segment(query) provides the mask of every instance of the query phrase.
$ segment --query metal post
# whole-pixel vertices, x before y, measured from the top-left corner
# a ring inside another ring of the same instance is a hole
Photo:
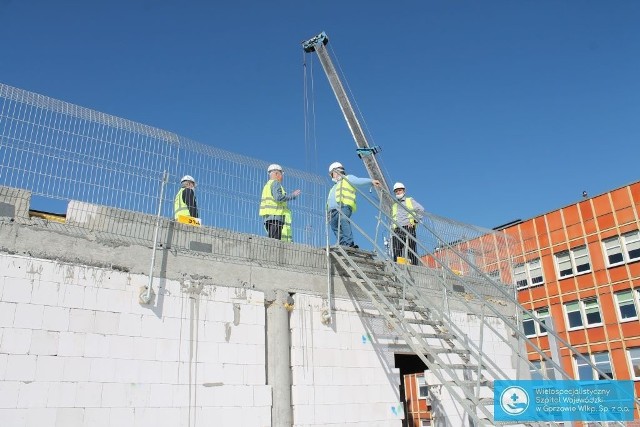
[[[286,305],[290,297],[287,291],[276,289],[273,301],[269,301],[266,310],[267,348],[267,384],[272,387],[272,408],[271,427],[291,427],[293,423],[293,413],[291,395],[292,375],[290,361],[290,336],[289,313]]]
[[[322,312],[322,323],[326,325],[331,324],[332,320],[332,302],[331,279],[331,265],[329,237],[330,220],[329,211],[327,207],[326,221],[325,224],[326,248],[327,276],[327,307],[326,312]]]
[[[149,275],[149,282],[145,293],[139,296],[142,304],[150,304],[152,297],[152,290],[154,274],[154,270],[158,239],[163,200],[165,187],[168,180],[168,175],[166,170],[163,171],[163,175],[160,192],[154,235]]]

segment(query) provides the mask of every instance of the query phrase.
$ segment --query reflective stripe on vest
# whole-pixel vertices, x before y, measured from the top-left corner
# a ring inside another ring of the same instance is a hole
[[[286,201],[279,202],[274,199],[272,193],[272,186],[275,180],[269,180],[263,188],[261,201],[259,211],[259,216],[268,216],[272,215],[279,216],[284,216],[288,210]],[[283,187],[283,194],[287,194],[286,193]]]
[[[405,200],[405,206],[409,212],[407,214],[409,218],[410,224],[416,224],[417,222],[411,197],[407,197]],[[399,202],[395,202],[392,207],[392,218],[394,223],[393,226],[395,228],[397,227],[396,223],[397,219],[398,205]]]
[[[285,222],[282,229],[281,234],[281,240],[284,241],[291,242],[292,240],[291,213],[288,209],[285,213],[284,218],[285,216]]]
[[[344,177],[338,182],[334,185],[335,189],[335,193],[336,201],[339,205],[346,205],[352,208],[352,212],[356,212],[356,190],[354,186]]]
[[[182,196],[185,188],[181,188],[177,194],[174,200],[174,219],[178,220],[179,215],[190,216],[189,209],[187,205],[183,200]]]

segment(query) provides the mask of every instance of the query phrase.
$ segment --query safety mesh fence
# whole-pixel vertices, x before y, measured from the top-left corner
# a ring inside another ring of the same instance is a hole
[[[27,220],[34,210],[59,214],[55,219],[63,218],[65,226],[115,239],[149,245],[153,243],[157,216],[160,208],[159,245],[204,252],[238,260],[261,259],[279,264],[324,269],[317,251],[325,245],[324,206],[328,184],[325,178],[284,166],[285,170],[283,185],[287,190],[302,189],[302,196],[289,203],[294,215],[292,223],[293,246],[268,238],[258,212],[262,188],[268,179],[267,166],[278,159],[263,161],[204,145],[172,133],[9,86],[0,83],[0,202],[15,199],[22,218]],[[191,174],[197,181],[196,194],[201,227],[173,222],[174,197],[180,188],[180,177]]]

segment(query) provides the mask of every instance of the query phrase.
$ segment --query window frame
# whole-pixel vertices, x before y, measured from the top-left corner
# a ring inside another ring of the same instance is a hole
[[[622,265],[640,260],[640,230],[636,230],[607,238],[602,240],[603,251],[607,268]],[[611,263],[608,253],[608,249],[615,249],[616,247],[620,250],[613,255],[620,255],[622,259],[619,261]],[[631,258],[631,251],[639,254],[635,257]],[[607,245],[614,242],[618,244],[609,248]],[[629,249],[630,245],[634,248]]]
[[[591,365],[587,364],[581,359],[580,360],[577,356],[573,356],[575,375],[576,379],[579,380],[592,381],[601,380],[600,375]],[[614,367],[611,361],[611,357],[609,351],[604,351],[595,353],[581,354],[585,357],[594,365],[599,368],[601,366],[597,366],[602,362],[596,362],[596,356],[605,355],[607,356],[607,361],[611,375],[610,375],[613,380],[617,379],[616,378]],[[580,378],[580,367],[589,367],[591,371],[591,378]],[[604,372],[608,371],[603,369]]]
[[[546,327],[542,326],[537,322],[531,319],[531,317],[526,311],[523,315],[522,324],[523,322],[523,332],[527,338],[545,336],[548,334]],[[535,317],[543,323],[546,321],[544,320],[550,317],[550,316],[548,307],[542,307],[537,309],[531,310]],[[529,321],[533,322],[534,334],[527,334],[524,324]]]
[[[592,272],[592,268],[590,260],[590,255],[587,243],[579,246],[558,252],[554,254],[554,259],[558,280],[585,274]],[[563,274],[564,271],[568,271],[566,268],[562,270],[560,266],[568,262],[570,265],[570,273]],[[585,257],[587,261],[586,263],[578,264],[578,260],[580,260]],[[588,267],[586,269],[578,270],[585,265]],[[584,256],[580,253],[584,249]]]
[[[638,320],[640,311],[640,289],[632,289],[634,288],[622,291],[614,292],[614,297],[616,304],[616,310],[619,322],[624,323]],[[620,301],[620,294],[626,294],[631,293],[631,305],[633,305],[635,312],[635,316],[631,317],[623,318]]]
[[[538,257],[525,262],[514,265],[513,269],[514,283],[518,291],[519,290],[540,286],[544,285],[545,281],[541,258]],[[517,278],[519,275],[524,277],[520,280],[527,283],[519,286]],[[531,273],[537,270],[541,271],[540,274],[535,276]],[[540,281],[534,283],[534,280],[538,279],[540,277]],[[518,271],[521,267],[522,271]]]
[[[592,297],[579,300],[575,300],[563,303],[563,309],[564,309],[567,331],[572,331],[576,330],[603,326],[603,322],[602,313],[599,300],[597,297]],[[592,323],[588,322],[588,315],[591,314],[586,311],[591,307],[586,306],[594,301],[597,304],[598,314],[600,321],[596,323]],[[581,324],[578,326],[572,326],[570,314],[579,311]],[[567,306],[576,304],[578,308],[578,310],[569,311]]]
[[[530,362],[538,367],[537,371],[530,366],[529,365],[529,369],[531,380],[546,380],[551,379],[551,380],[555,379],[555,371],[553,366],[548,366],[545,360],[541,359],[530,361]],[[540,373],[543,372],[547,375],[547,379]]]
[[[636,380],[640,380],[640,347],[631,347],[626,349],[627,356],[630,376],[630,378]],[[633,361],[637,359],[638,369],[638,375],[635,374],[636,370],[635,372]],[[636,350],[638,351],[637,358],[632,358],[631,352],[632,350]]]
[[[418,399],[427,399],[429,394],[428,391],[428,383],[427,385],[425,376],[416,376],[416,386],[418,397]],[[423,386],[426,390],[426,395],[424,394],[423,393]]]

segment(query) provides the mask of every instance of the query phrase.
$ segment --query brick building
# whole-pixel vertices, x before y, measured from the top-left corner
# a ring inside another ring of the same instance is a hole
[[[550,212],[506,226],[503,230],[521,242],[523,255],[514,260],[513,273],[520,303],[541,319],[552,319],[559,334],[603,371],[618,380],[630,379],[636,381],[636,397],[640,389],[640,218],[638,212],[640,205],[640,182],[636,182],[588,199],[585,193],[580,201]],[[563,367],[577,379],[597,379],[599,375],[595,370],[567,352],[561,352]],[[545,329],[525,315],[523,322],[525,334],[545,350],[549,345]],[[547,368],[532,351],[530,359],[543,369]]]

